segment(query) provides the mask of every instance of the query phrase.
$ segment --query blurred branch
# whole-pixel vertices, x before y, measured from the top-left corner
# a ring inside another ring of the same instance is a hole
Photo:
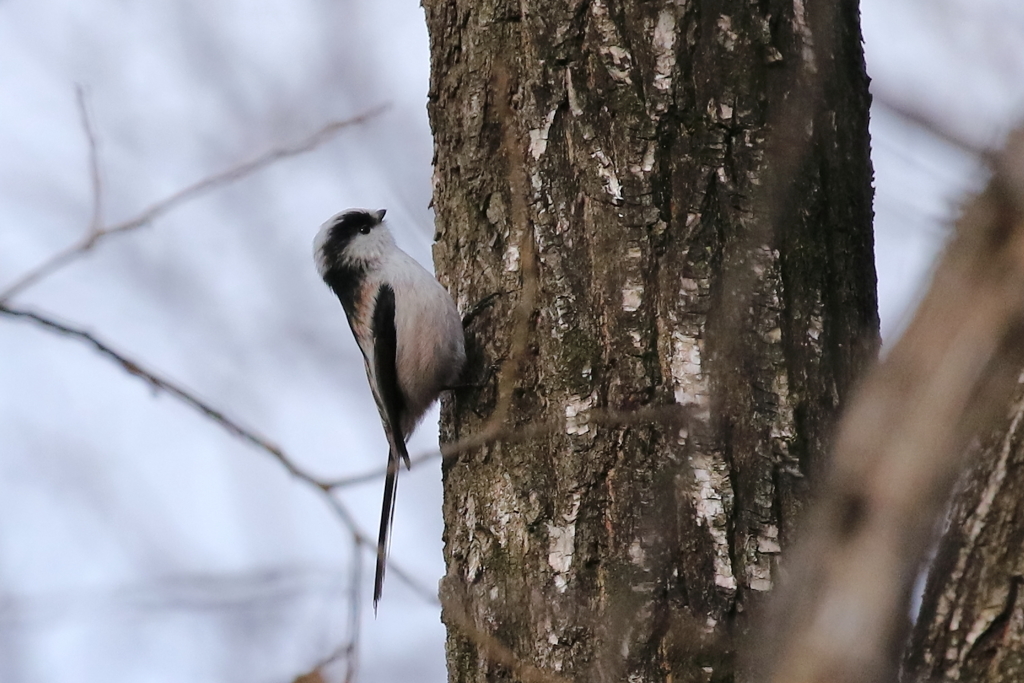
[[[761,634],[764,661],[754,664],[765,680],[790,683],[868,683],[896,679],[899,652],[907,632],[909,597],[924,554],[959,471],[963,448],[1003,410],[1024,364],[1024,130],[1012,134],[1005,151],[994,158],[990,186],[968,206],[957,226],[957,231],[910,326],[888,356],[868,376],[843,419],[834,448],[833,469],[822,496],[803,524],[806,536],[788,562],[787,579],[776,596],[771,617]]]
[[[103,199],[101,169],[97,137],[89,114],[85,90],[81,85],[76,85],[76,100],[83,130],[86,137],[88,148],[90,179],[92,191],[92,214],[88,229],[89,235],[102,230],[103,214]]]
[[[354,539],[354,544],[352,550],[352,567],[350,580],[348,640],[340,650],[340,654],[346,658],[346,668],[345,683],[354,683],[358,670],[358,656],[361,633],[362,557],[360,553],[358,540]]]
[[[352,565],[350,575],[348,615],[348,637],[327,656],[316,663],[310,671],[297,677],[292,683],[320,683],[326,680],[323,673],[325,669],[336,662],[344,659],[346,664],[344,683],[354,683],[358,670],[358,652],[361,633],[361,605],[362,561],[359,538],[353,536]]]
[[[300,469],[280,448],[261,435],[242,426],[186,389],[148,369],[115,349],[89,332],[57,321],[50,317],[33,311],[11,307],[0,302],[0,314],[28,320],[49,330],[82,341],[113,361],[130,374],[146,382],[155,390],[163,391],[184,403],[219,425],[233,435],[272,455],[294,476],[323,490],[328,487]]]
[[[536,422],[520,427],[500,427],[496,429],[489,423],[478,433],[441,446],[439,450],[428,451],[411,458],[410,468],[438,458],[446,461],[483,446],[499,442],[508,444],[519,443],[563,433],[567,425],[567,419],[562,418],[545,422]],[[608,426],[627,426],[645,424],[658,424],[668,429],[677,429],[691,426],[692,412],[689,406],[673,404],[664,406],[648,407],[628,412],[594,409],[573,418],[580,424]],[[387,472],[386,466],[371,471],[323,483],[331,490],[369,482],[383,478]]]
[[[922,129],[949,145],[969,154],[979,157],[990,164],[995,157],[993,151],[978,145],[939,121],[934,115],[917,108],[911,107],[897,100],[886,93],[873,92],[872,104],[890,111],[894,115],[912,125]]]
[[[165,378],[115,349],[88,331],[66,324],[34,311],[12,307],[0,302],[0,315],[27,320],[55,333],[83,342],[111,360],[131,375],[141,379],[157,391],[162,391],[192,408],[234,436],[269,454],[281,463],[291,475],[315,488],[324,496],[328,503],[359,544],[376,552],[376,543],[365,536],[348,510],[332,493],[332,487],[299,468],[282,449],[258,433],[240,424],[178,384]],[[411,574],[400,567],[391,566],[393,573],[400,577],[414,592],[432,602],[436,602],[436,596],[416,581]]]
[[[385,475],[385,468],[333,481],[325,481],[304,471],[277,445],[257,432],[242,425],[180,385],[149,369],[86,330],[61,322],[41,313],[0,303],[0,315],[27,320],[48,330],[86,344],[118,365],[125,371],[149,384],[155,390],[162,391],[189,406],[231,434],[272,456],[293,476],[318,490],[360,545],[376,553],[376,542],[363,534],[349,510],[331,493],[341,488],[381,478]],[[562,432],[566,426],[566,419],[560,419],[516,428],[484,429],[480,433],[443,446],[440,450],[422,454],[411,460],[415,466],[439,457],[449,459],[496,441],[522,442]],[[625,413],[612,411],[593,410],[575,417],[580,424],[618,426],[657,423],[673,429],[689,425],[691,412],[684,406],[670,405]],[[408,571],[392,565],[391,570],[417,594],[429,602],[437,602],[435,591],[422,585]]]
[[[152,204],[134,217],[108,226],[103,226],[101,222],[102,193],[96,140],[86,109],[83,95],[79,89],[79,108],[90,150],[90,162],[93,181],[93,217],[89,228],[80,239],[24,274],[0,293],[0,303],[8,302],[15,295],[86,254],[105,238],[134,230],[148,224],[164,214],[201,195],[247,177],[281,160],[311,151],[333,138],[344,129],[362,123],[382,113],[389,105],[380,105],[352,118],[331,122],[294,145],[276,147],[252,159],[195,182]]]

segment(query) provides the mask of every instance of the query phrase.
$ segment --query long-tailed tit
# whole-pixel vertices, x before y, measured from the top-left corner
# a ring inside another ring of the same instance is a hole
[[[333,216],[322,225],[314,241],[314,258],[321,277],[339,298],[364,359],[367,376],[382,421],[389,449],[380,526],[373,601],[375,610],[382,591],[390,531],[394,510],[400,457],[409,466],[406,441],[421,418],[442,391],[453,386],[459,378],[465,361],[464,335],[460,316],[449,294],[428,271],[398,247],[383,220],[386,210],[351,209]]]

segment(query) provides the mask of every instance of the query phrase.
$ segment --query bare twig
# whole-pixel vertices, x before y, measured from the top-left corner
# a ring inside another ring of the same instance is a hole
[[[361,632],[362,558],[358,539],[353,538],[352,557],[352,567],[351,571],[348,622],[348,641],[344,651],[346,658],[346,668],[345,683],[354,683],[358,669],[358,655]]]
[[[347,637],[329,654],[320,660],[306,673],[296,678],[293,683],[307,683],[311,681],[323,681],[323,669],[344,658],[346,665],[345,683],[354,683],[358,669],[358,650],[361,632],[361,621],[362,545],[358,536],[354,534],[352,538],[352,561],[349,582],[349,595]]]
[[[164,392],[187,405],[231,434],[267,453],[280,462],[291,475],[319,491],[339,518],[362,546],[376,550],[376,543],[364,535],[349,511],[332,493],[332,487],[298,467],[292,459],[278,446],[254,430],[243,426],[220,410],[213,407],[182,386],[164,377],[118,351],[91,333],[34,311],[16,308],[0,303],[0,315],[27,320],[51,331],[87,344],[130,374],[144,381],[156,390]],[[417,594],[431,602],[436,602],[436,596],[413,578],[411,574],[400,567],[392,567],[393,572]]]
[[[303,470],[278,446],[258,432],[242,425],[180,385],[147,368],[90,332],[40,313],[0,303],[0,315],[27,320],[48,330],[74,339],[91,347],[118,365],[128,373],[189,406],[228,432],[273,457],[293,476],[318,490],[346,527],[351,530],[359,544],[375,553],[377,544],[362,533],[350,512],[332,493],[342,488],[384,477],[384,468],[334,481],[325,481]],[[565,429],[565,418],[514,428],[510,427],[482,432],[444,446],[440,450],[423,453],[412,459],[413,466],[439,458],[450,459],[493,442],[519,443],[559,433]],[[626,412],[592,410],[575,418],[596,425],[621,426],[658,423],[671,429],[690,425],[691,411],[685,406],[671,405]],[[393,572],[419,596],[430,602],[437,602],[434,590],[423,585],[404,569],[392,566]]]
[[[561,417],[548,421],[536,421],[528,425],[517,427],[505,425],[495,429],[483,429],[478,433],[441,446],[439,450],[424,452],[410,459],[412,468],[435,459],[449,460],[481,447],[499,442],[508,444],[521,443],[562,433],[566,428],[566,418]],[[628,412],[596,409],[590,410],[577,416],[576,421],[585,420],[587,424],[617,427],[646,424],[659,424],[669,430],[692,426],[692,409],[688,406],[672,404],[663,406],[647,407]],[[382,479],[387,471],[386,466],[365,473],[323,483],[332,490]]]
[[[92,213],[88,229],[89,236],[102,230],[103,219],[103,198],[101,168],[97,136],[89,114],[85,90],[81,85],[76,85],[76,98],[82,126],[87,141],[89,161],[89,170],[92,193]]]
[[[354,538],[360,545],[369,550],[376,556],[377,550],[377,541],[366,536],[357,525],[350,513],[335,496],[325,490],[327,503],[332,507],[348,528],[353,532]],[[424,585],[408,571],[399,566],[389,563],[389,571],[400,577],[404,584],[426,602],[437,604],[438,600],[436,591]]]
[[[997,158],[989,188],[970,204],[957,226],[959,232],[940,263],[931,286],[911,324],[886,359],[870,373],[843,420],[836,440],[833,470],[822,498],[805,522],[807,535],[790,560],[789,576],[777,597],[773,620],[764,631],[766,665],[764,679],[789,683],[868,683],[895,679],[900,643],[904,642],[910,591],[920,563],[960,467],[962,451],[972,436],[998,415],[1017,382],[1024,359],[1021,331],[1024,327],[1024,130],[1012,135],[1006,151]]]
[[[126,372],[141,379],[157,390],[163,391],[184,403],[219,425],[233,435],[272,455],[294,476],[318,488],[326,490],[327,486],[311,475],[303,471],[276,445],[258,433],[239,424],[186,389],[150,370],[117,350],[87,331],[58,321],[52,317],[33,311],[11,307],[0,302],[0,314],[27,320],[57,333],[74,338],[87,344],[122,367]]]
[[[344,129],[364,122],[378,115],[387,109],[388,105],[381,105],[355,117],[327,124],[311,135],[293,145],[276,147],[253,159],[197,181],[152,204],[134,217],[108,226],[100,226],[95,223],[100,206],[97,201],[99,170],[95,171],[93,224],[83,237],[24,274],[0,293],[0,303],[7,302],[12,297],[65,266],[83,256],[105,238],[134,230],[150,223],[164,214],[201,195],[249,176],[283,159],[309,152],[328,141]],[[92,150],[94,142],[87,117],[83,112],[83,119]]]

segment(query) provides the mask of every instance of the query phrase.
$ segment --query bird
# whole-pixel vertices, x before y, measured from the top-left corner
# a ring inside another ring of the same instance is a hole
[[[410,468],[406,442],[424,414],[444,390],[454,388],[466,362],[464,331],[458,309],[446,289],[419,263],[398,247],[384,219],[386,210],[347,209],[323,222],[314,240],[314,259],[319,275],[339,299],[364,360],[367,379],[380,416],[389,449],[378,540],[373,599],[374,612],[381,597],[394,512],[400,459]]]

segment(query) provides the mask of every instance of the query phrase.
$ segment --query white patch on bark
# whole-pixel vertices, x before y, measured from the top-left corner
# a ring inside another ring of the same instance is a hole
[[[733,116],[733,107],[729,105],[724,103],[719,103],[719,116],[721,120],[731,120]]]
[[[570,570],[573,558],[577,516],[579,511],[581,495],[577,492],[572,495],[572,500],[569,511],[561,516],[566,524],[562,526],[548,523],[547,528],[549,540],[548,563],[555,572],[555,587],[560,592],[564,592],[567,586],[567,574]]]
[[[803,0],[793,0],[794,11],[792,25],[794,32],[800,36],[801,40],[801,56],[808,70],[812,73],[816,73],[817,71],[814,49],[813,36],[807,21],[805,5]]]
[[[601,0],[593,0],[591,7],[591,15],[600,38],[600,51],[605,58],[605,65],[610,76],[615,80],[625,84],[632,84],[630,73],[633,67],[631,57],[625,49],[619,45],[621,38],[614,22],[610,19],[608,9]]]
[[[635,282],[627,282],[622,292],[623,302],[623,309],[627,312],[635,312],[640,308],[644,291],[643,285]]]
[[[566,419],[566,433],[570,435],[580,435],[587,434],[590,430],[587,420],[587,413],[594,405],[596,397],[592,395],[588,397],[572,397],[566,405],[564,411]]]
[[[770,577],[770,573],[768,569],[759,565],[752,565],[747,568],[748,580],[748,585],[751,590],[762,592],[768,592],[772,587],[772,582]]]
[[[517,245],[510,245],[505,254],[505,269],[509,272],[515,272],[519,270],[520,252]]]
[[[823,318],[818,315],[812,315],[810,318],[807,335],[814,341],[818,341],[823,331]]]
[[[583,114],[583,110],[579,103],[578,95],[572,82],[571,69],[566,69],[565,76],[565,80],[569,106],[570,110],[574,117],[578,117]]]
[[[530,146],[529,150],[534,160],[539,160],[546,150],[549,132],[554,120],[557,110],[553,109],[548,114],[542,127],[529,130],[530,140]]]
[[[654,142],[650,141],[648,144],[642,163],[642,170],[645,172],[649,172],[654,168],[656,146]]]
[[[629,556],[633,564],[642,568],[645,566],[646,555],[639,539],[635,539],[631,544],[628,550]]]
[[[593,152],[592,157],[598,162],[597,173],[604,181],[607,191],[612,197],[613,202],[617,205],[622,203],[621,184],[617,177],[611,161],[603,151],[599,149]]]
[[[707,415],[709,391],[704,377],[701,371],[702,340],[675,330],[672,334],[672,355],[670,361],[670,368],[673,381],[674,397],[677,404],[694,406],[700,409],[698,416],[706,419]]]
[[[515,542],[519,551],[525,548],[526,540],[523,517],[520,511],[518,494],[508,474],[504,473],[501,477],[493,481],[490,486],[486,524],[501,548],[506,548],[511,541]]]
[[[720,32],[718,39],[719,44],[728,51],[733,51],[738,37],[736,33],[732,30],[731,21],[731,17],[722,14],[717,21],[717,26]]]
[[[709,455],[699,454],[690,457],[694,485],[692,496],[696,511],[698,524],[707,526],[714,546],[715,585],[728,590],[735,590],[738,585],[732,569],[729,543],[727,533],[728,518],[726,508],[727,499],[731,501],[732,491],[725,463]]]
[[[653,84],[656,89],[667,92],[672,86],[672,70],[675,64],[675,53],[674,49],[676,34],[675,28],[676,22],[676,15],[674,9],[666,8],[660,12],[657,24],[654,29],[653,42],[654,52],[656,56],[655,72]]]
[[[758,552],[769,554],[777,554],[781,553],[781,547],[778,541],[778,527],[774,525],[766,525],[762,530],[762,534],[758,539]]]
[[[622,292],[623,309],[627,312],[634,312],[640,308],[645,290],[643,282],[639,278],[639,272],[642,268],[640,263],[643,257],[643,251],[638,247],[631,247],[626,250],[625,258],[632,262],[627,266],[631,275],[627,279]]]

